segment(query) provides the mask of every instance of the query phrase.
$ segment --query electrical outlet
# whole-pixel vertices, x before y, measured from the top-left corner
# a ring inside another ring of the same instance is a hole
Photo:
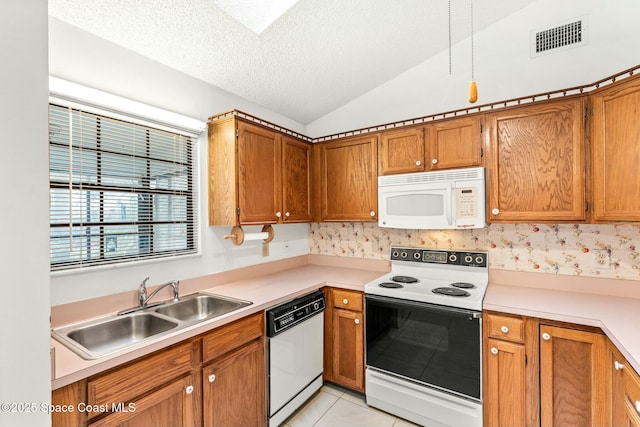
[[[595,258],[595,269],[601,269],[606,270],[611,268],[611,261],[609,251],[606,249],[594,249],[593,251]]]

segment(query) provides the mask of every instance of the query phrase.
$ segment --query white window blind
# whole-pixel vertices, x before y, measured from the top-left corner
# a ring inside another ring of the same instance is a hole
[[[197,252],[197,215],[198,195],[195,169],[196,161],[196,142],[194,137],[102,115],[72,107],[51,103],[49,112],[50,158],[50,224],[51,270],[60,270],[144,259],[172,256]]]

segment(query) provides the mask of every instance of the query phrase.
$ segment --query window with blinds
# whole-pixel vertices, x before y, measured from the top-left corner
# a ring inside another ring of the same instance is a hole
[[[51,270],[60,270],[193,253],[197,252],[197,188],[194,170],[196,150],[193,137],[100,115],[61,105],[50,103],[49,115],[50,175],[50,226]]]

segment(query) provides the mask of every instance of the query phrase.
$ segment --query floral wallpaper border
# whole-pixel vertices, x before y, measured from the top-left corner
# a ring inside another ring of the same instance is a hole
[[[376,223],[311,223],[309,230],[309,247],[312,254],[332,255],[361,258],[388,259],[391,245],[440,249],[488,250],[490,268],[569,275],[623,279],[640,281],[640,252],[637,246],[640,242],[640,225],[599,225],[565,224],[556,225],[544,224],[493,224],[486,228],[469,230],[405,230],[379,227]]]

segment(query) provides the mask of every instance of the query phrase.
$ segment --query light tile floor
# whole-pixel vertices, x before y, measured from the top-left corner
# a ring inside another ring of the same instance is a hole
[[[364,397],[329,385],[324,385],[312,398],[289,418],[282,426],[289,427],[361,427],[408,427],[416,425],[407,421],[373,408],[366,405]]]

